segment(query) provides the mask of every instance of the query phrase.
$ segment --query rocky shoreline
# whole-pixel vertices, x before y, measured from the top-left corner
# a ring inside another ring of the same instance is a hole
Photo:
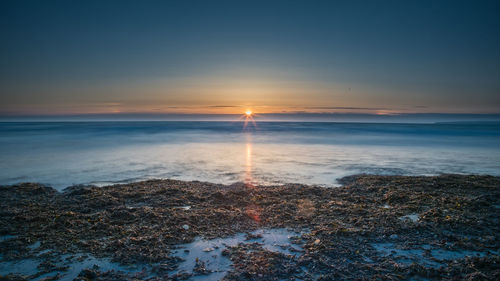
[[[461,175],[446,175],[426,177],[360,175],[343,178],[341,187],[329,188],[296,184],[263,187],[238,184],[228,186],[208,183],[170,180],[155,180],[101,187],[87,186],[72,186],[59,193],[50,187],[31,183],[0,187],[0,266],[0,280],[66,280],[70,269],[79,260],[94,259],[96,266],[81,266],[75,278],[79,280],[181,280],[185,279],[210,280],[214,270],[203,260],[197,258],[192,271],[176,271],[184,259],[178,255],[178,245],[245,234],[246,243],[222,246],[220,259],[226,259],[230,266],[222,276],[227,280],[370,280],[374,279],[397,280],[443,279],[448,280],[500,280],[500,178],[491,176]],[[266,242],[257,231],[287,229],[294,233],[282,248],[296,246],[297,251],[282,251],[266,248]],[[36,264],[34,271],[14,272],[8,270],[29,260]],[[98,263],[104,260],[115,266],[108,267]],[[216,253],[216,249],[207,248],[206,252]]]

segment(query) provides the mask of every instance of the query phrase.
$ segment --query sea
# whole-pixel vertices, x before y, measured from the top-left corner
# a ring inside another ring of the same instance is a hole
[[[356,174],[399,175],[438,175],[443,173],[500,175],[500,122],[389,123],[321,122],[158,121],[97,121],[79,122],[0,122],[0,185],[9,185],[24,182],[36,182],[48,185],[60,190],[73,185],[104,185],[154,179],[172,179],[229,184],[240,182],[255,185],[280,185],[286,183],[310,184],[335,187],[339,185],[338,178]]]

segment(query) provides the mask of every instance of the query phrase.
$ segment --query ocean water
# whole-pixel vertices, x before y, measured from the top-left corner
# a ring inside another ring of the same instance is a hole
[[[393,175],[432,175],[444,173],[479,174],[500,175],[500,122],[469,123],[398,124],[302,122],[259,122],[245,126],[243,122],[123,122],[0,122],[0,185],[24,182],[39,182],[61,189],[74,184],[90,184],[101,185],[155,178],[164,178],[205,181],[228,184],[236,182],[270,185],[290,182],[334,186],[341,177],[358,173]]]

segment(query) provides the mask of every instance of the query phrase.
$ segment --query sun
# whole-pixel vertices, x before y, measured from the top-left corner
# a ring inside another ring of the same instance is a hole
[[[247,109],[241,117],[242,118],[244,118],[244,124],[243,128],[246,129],[248,124],[250,123],[251,124],[256,128],[256,123],[254,119],[254,114],[252,110],[248,109]]]
[[[240,116],[240,120],[242,119],[244,120],[244,124],[243,128],[246,129],[248,124],[250,123],[254,127],[256,128],[257,127],[256,123],[254,119],[254,113],[252,110],[248,109],[244,112],[244,114]]]

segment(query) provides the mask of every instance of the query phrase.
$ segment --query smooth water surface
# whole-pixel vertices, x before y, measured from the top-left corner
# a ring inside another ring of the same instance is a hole
[[[245,182],[255,184],[277,184],[292,182],[335,186],[339,177],[361,173],[380,174],[428,175],[444,173],[471,173],[500,175],[500,123],[463,123],[407,124],[284,122],[259,122],[244,128],[241,122],[12,122],[0,123],[0,184],[12,184],[22,182],[41,182],[60,189],[75,184],[103,184],[134,181],[153,178],[166,178],[205,181],[228,184],[236,182]]]

